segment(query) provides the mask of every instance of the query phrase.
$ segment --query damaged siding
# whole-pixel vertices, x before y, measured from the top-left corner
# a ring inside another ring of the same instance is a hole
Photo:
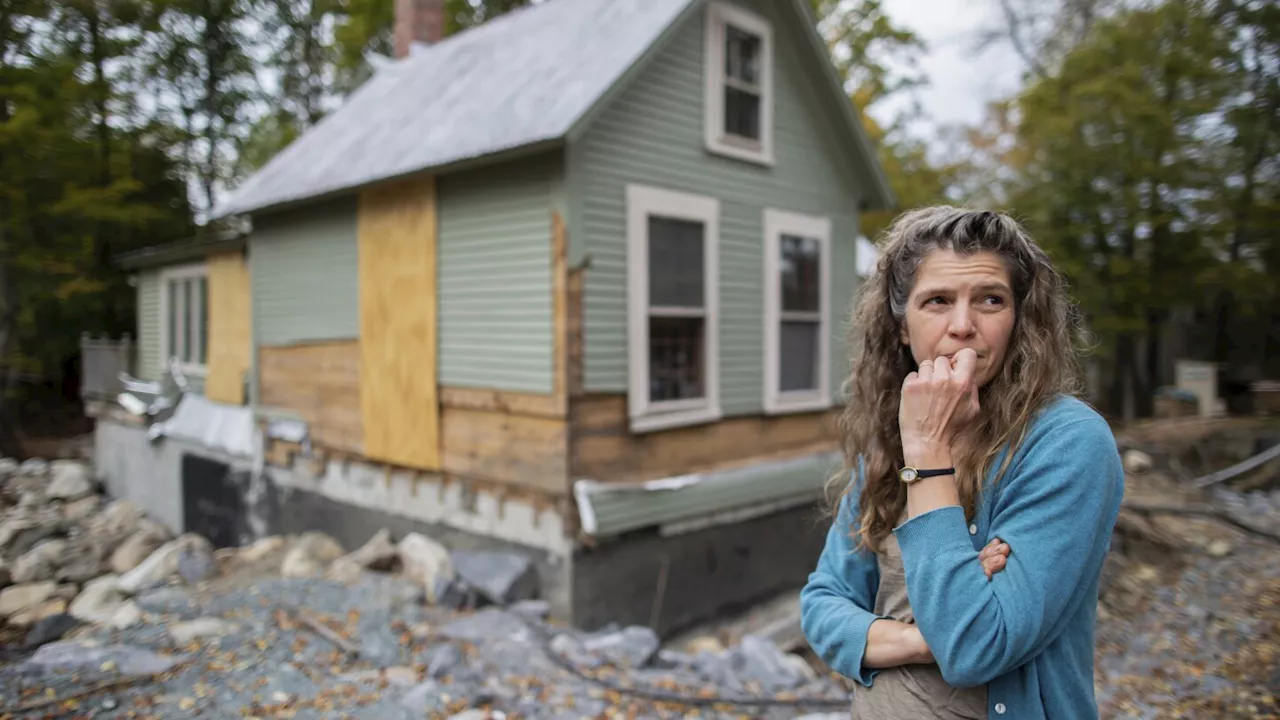
[[[250,238],[250,271],[252,294],[252,323],[255,346],[287,345],[313,341],[357,338],[359,333],[357,245],[355,196],[326,201],[297,210],[254,218],[254,229]]]
[[[443,385],[542,393],[552,392],[551,212],[558,185],[559,155],[543,155],[490,168],[445,175],[438,179],[439,226],[438,255],[439,301],[439,382]]]
[[[137,345],[134,372],[139,379],[151,381],[159,380],[161,365],[161,306],[159,271],[152,269],[138,272],[136,289]]]
[[[855,288],[854,269],[858,185],[869,186],[869,180],[854,181],[854,168],[840,166],[835,122],[818,95],[826,90],[811,74],[801,53],[809,52],[800,31],[780,8],[762,0],[736,3],[767,18],[773,25],[774,53],[775,166],[767,167],[708,154],[704,144],[704,12],[697,12],[627,90],[610,105],[585,136],[581,147],[572,153],[571,182],[579,190],[585,253],[592,258],[585,282],[585,384],[587,391],[625,393],[628,387],[627,362],[626,185],[632,182],[720,199],[720,398],[725,415],[757,413],[763,411],[763,210],[767,208],[826,216],[832,221],[832,395],[838,395],[845,345],[841,336],[844,310]]]

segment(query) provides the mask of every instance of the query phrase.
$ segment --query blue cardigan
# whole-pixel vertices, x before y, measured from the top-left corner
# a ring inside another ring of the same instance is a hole
[[[1082,401],[1064,396],[1050,402],[1034,420],[1002,481],[992,486],[990,473],[973,523],[967,525],[962,507],[944,507],[912,518],[893,530],[902,552],[909,600],[917,623],[946,681],[956,688],[988,684],[988,718],[1097,718],[1093,660],[1099,579],[1124,491],[1124,476],[1115,440],[1106,422]],[[858,498],[856,488],[841,504],[816,567],[800,595],[803,631],[814,650],[832,669],[870,688],[878,671],[861,665],[870,624],[879,617],[871,611],[880,579],[875,554],[854,548]],[[1012,548],[1005,569],[987,581],[977,553],[993,537],[1001,538]]]

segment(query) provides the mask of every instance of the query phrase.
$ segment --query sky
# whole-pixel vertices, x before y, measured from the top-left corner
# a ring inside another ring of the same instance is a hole
[[[986,103],[1010,95],[1018,88],[1021,63],[1007,44],[993,44],[981,49],[977,47],[981,29],[999,26],[993,0],[884,0],[883,7],[895,24],[912,30],[926,42],[927,51],[921,59],[920,67],[929,81],[928,85],[917,90],[917,96],[926,114],[937,124],[977,124],[982,118]],[[879,121],[885,119],[902,106],[891,98],[873,113]],[[922,132],[927,125],[916,129]]]

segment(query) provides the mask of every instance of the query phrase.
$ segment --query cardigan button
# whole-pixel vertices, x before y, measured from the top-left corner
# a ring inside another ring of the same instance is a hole
[[[994,708],[996,713],[1003,715],[1006,711],[1006,706],[1002,703],[997,703]]]
[[[976,525],[977,524],[971,524],[968,529],[970,535],[976,535],[978,529]]]

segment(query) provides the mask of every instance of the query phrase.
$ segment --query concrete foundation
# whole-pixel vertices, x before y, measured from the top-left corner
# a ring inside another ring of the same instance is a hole
[[[582,549],[573,556],[575,626],[593,629],[610,622],[647,625],[664,637],[744,608],[769,597],[801,587],[811,572],[822,549],[830,520],[817,505],[807,505],[731,523],[716,525],[666,537],[656,532],[630,535],[594,549]]]
[[[319,530],[332,536],[350,551],[385,526],[395,539],[420,531],[454,549],[496,548],[517,551],[531,558],[538,570],[542,595],[556,618],[590,630],[609,623],[648,625],[665,637],[779,594],[799,589],[811,571],[822,548],[829,519],[812,503],[713,522],[685,524],[678,529],[637,531],[588,549],[567,534],[560,508],[503,497],[430,474],[386,470],[374,464],[351,460],[312,461],[302,457],[287,467],[267,466],[255,473],[251,461],[167,437],[152,443],[143,427],[99,417],[95,437],[95,460],[109,494],[133,501],[176,533],[194,529],[223,543],[248,542],[261,536]]]

